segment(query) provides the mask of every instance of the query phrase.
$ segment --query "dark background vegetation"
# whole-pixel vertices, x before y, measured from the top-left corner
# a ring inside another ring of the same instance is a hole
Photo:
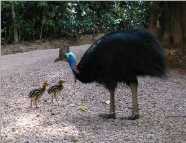
[[[65,38],[72,40],[77,40],[80,36],[88,34],[94,36],[98,33],[106,33],[114,31],[119,31],[134,28],[146,29],[156,35],[161,42],[162,46],[166,49],[168,62],[177,65],[186,65],[186,19],[186,2],[150,2],[134,1],[130,2],[124,1],[97,2],[91,1],[87,2],[83,1],[70,2],[46,1],[17,1],[12,2],[8,1],[3,1],[1,4],[1,41],[2,45],[19,43],[23,41],[48,40]]]
[[[34,2],[26,1],[22,2],[18,1],[19,2],[2,2],[2,37],[5,43],[10,43],[16,40],[19,41],[35,40],[40,39],[56,38],[65,37],[74,38],[79,37],[79,34],[89,34],[101,32],[102,33],[120,30],[125,28],[129,26],[140,27],[144,27],[147,23],[149,7],[150,3],[138,2],[88,2],[62,2],[48,1]],[[14,29],[17,34],[17,39],[13,33]]]

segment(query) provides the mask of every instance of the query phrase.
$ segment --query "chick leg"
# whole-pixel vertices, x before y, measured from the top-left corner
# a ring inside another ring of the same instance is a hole
[[[52,95],[52,103],[53,105],[53,100],[54,96],[52,93],[51,97]]]
[[[30,107],[32,108],[33,100],[31,97]]]
[[[36,98],[35,101],[36,108],[38,108],[38,102],[37,104],[38,100]]]
[[[54,93],[54,97],[59,107],[59,103],[57,97],[57,93]]]

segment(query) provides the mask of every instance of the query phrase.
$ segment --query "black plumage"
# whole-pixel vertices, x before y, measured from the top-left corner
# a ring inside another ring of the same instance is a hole
[[[103,84],[110,92],[111,96],[110,98],[111,102],[110,109],[110,113],[108,117],[112,117],[115,118],[115,111],[114,92],[118,82],[122,82],[125,83],[131,87],[132,93],[133,111],[132,115],[129,119],[135,119],[139,117],[139,113],[137,97],[137,87],[138,83],[137,76],[147,76],[162,77],[165,73],[165,60],[164,51],[161,47],[157,39],[153,35],[148,32],[137,30],[139,31],[116,32],[107,34],[98,40],[92,45],[90,47],[85,53],[77,66],[72,65],[71,62],[70,57],[67,58],[74,74],[77,79],[84,83],[97,82]]]

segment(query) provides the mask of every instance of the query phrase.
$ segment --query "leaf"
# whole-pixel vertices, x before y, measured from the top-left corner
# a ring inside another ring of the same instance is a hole
[[[108,100],[104,101],[105,104],[109,105],[110,104],[110,100]]]
[[[81,104],[79,108],[79,110],[83,112],[87,112],[88,111],[88,107],[84,106],[86,105]]]

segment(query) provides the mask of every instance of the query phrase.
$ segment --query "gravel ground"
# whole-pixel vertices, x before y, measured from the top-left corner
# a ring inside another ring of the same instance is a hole
[[[107,90],[100,85],[95,83],[89,84],[83,84],[78,81],[75,85],[73,81],[73,76],[66,62],[61,62],[55,63],[53,62],[58,55],[58,49],[51,49],[47,50],[38,50],[30,52],[4,56],[0,57],[1,86],[0,99],[1,126],[0,139],[0,143],[74,143],[186,143],[186,71],[171,70],[168,75],[168,79],[159,79],[147,77],[143,78],[139,78],[139,94],[140,112],[141,116],[139,120],[133,121],[126,120],[120,118],[129,116],[131,113],[131,93],[129,88],[124,85],[119,85],[116,92],[117,114],[118,118],[114,120],[113,119],[105,120],[98,116],[99,113],[104,113],[109,111],[109,105],[103,103],[109,99],[109,94]],[[39,86],[47,79],[50,85],[56,83],[60,79],[66,80],[63,90],[60,97],[60,105],[52,104],[50,96],[46,93],[42,97],[38,109],[30,108],[30,101],[27,96],[30,90]],[[88,45],[70,48],[77,53],[79,58],[88,46]],[[89,109],[85,112],[79,110],[82,103]]]

